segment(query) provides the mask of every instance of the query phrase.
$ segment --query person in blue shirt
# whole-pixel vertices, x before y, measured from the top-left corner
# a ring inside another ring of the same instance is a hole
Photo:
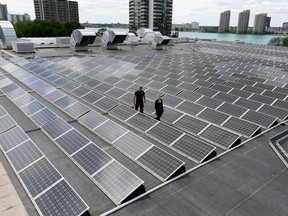
[[[163,102],[163,100],[162,100],[160,95],[158,95],[157,99],[155,101],[155,110],[156,116],[155,120],[156,118],[159,122],[160,121],[160,117],[161,117],[164,111]]]

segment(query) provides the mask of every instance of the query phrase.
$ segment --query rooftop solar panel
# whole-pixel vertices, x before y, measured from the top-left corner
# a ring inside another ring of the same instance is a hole
[[[76,103],[76,100],[71,97],[67,95],[63,97],[62,97],[59,99],[55,101],[54,100],[54,104],[58,107],[62,109],[64,109],[70,106],[75,103]]]
[[[274,106],[284,109],[288,110],[288,101],[285,101],[277,100],[273,103],[273,107]]]
[[[231,104],[225,102],[225,103],[221,105],[221,106],[217,108],[217,110],[230,115],[238,117],[242,116],[246,111],[247,113],[247,109],[242,107],[241,107]]]
[[[274,107],[264,104],[266,105],[264,105],[257,111],[271,116],[273,116],[279,118],[281,120],[286,120],[288,117],[288,112],[287,110],[276,107]]]
[[[91,90],[83,86],[81,86],[77,88],[70,92],[73,94],[79,97],[80,97],[86,94],[91,91]]]
[[[127,120],[126,122],[130,125],[136,129],[140,130],[140,131],[144,132],[156,124],[158,121],[152,118],[142,114],[143,113],[137,113],[137,114]]]
[[[213,97],[214,98],[218,100],[223,101],[230,103],[232,103],[236,101],[239,97],[238,97],[234,95],[221,92],[220,92]]]
[[[107,95],[111,97],[116,99],[120,97],[121,96],[122,96],[127,92],[119,88],[115,87],[111,89],[105,93]]]
[[[38,112],[43,109],[44,109],[45,106],[37,100],[35,100],[30,103],[22,107],[21,108],[22,112],[23,112],[28,116],[30,116],[37,112]]]
[[[72,105],[65,109],[64,110],[68,115],[74,119],[78,119],[81,116],[85,114],[91,110],[90,108],[83,104],[79,102],[76,102],[76,103]]]
[[[17,125],[17,123],[12,119],[10,115],[7,114],[7,115],[0,117],[0,134],[1,134]]]
[[[75,89],[79,87],[81,85],[75,82],[71,82],[61,87],[63,88],[63,89],[69,92],[70,92]]]
[[[51,111],[47,108],[45,108],[40,111],[30,116],[30,117],[36,124],[36,125],[40,126],[40,127],[58,117]]]
[[[45,132],[46,133],[53,139],[57,138],[58,137],[73,128],[66,122],[62,119],[60,118],[56,118],[56,119],[43,126],[42,128]]]
[[[239,98],[239,100],[237,100],[234,104],[248,109],[255,110],[255,111],[264,104],[262,103],[248,99],[243,98]]]
[[[118,105],[118,103],[113,100],[106,97],[104,97],[100,99],[93,104],[95,107],[106,113]]]
[[[168,107],[164,107],[164,112],[161,118],[161,120],[167,123],[171,124],[181,117],[181,116],[185,115],[183,113],[175,110]]]
[[[184,91],[182,92],[178,95],[176,96],[178,97],[191,102],[194,102],[200,98],[204,96],[203,95],[193,92],[188,91]]]
[[[176,95],[183,91],[182,89],[171,85],[169,85],[165,86],[166,87],[160,89],[161,92],[167,93],[172,95]]]
[[[109,111],[109,115],[110,115],[116,118],[122,120],[120,121],[124,121],[133,115],[137,113],[137,111],[129,107],[121,105],[118,106],[113,109]]]
[[[91,78],[90,79],[90,80],[85,83],[85,85],[91,88],[95,88],[97,86],[101,84],[101,82],[95,79]]]
[[[79,122],[83,125],[91,130],[93,130],[93,129],[107,121],[109,120],[104,116],[98,113],[93,110],[88,113],[82,116],[78,119],[78,123]]]
[[[221,105],[224,102],[210,97],[204,96],[200,98],[196,101],[196,103],[201,105],[205,107],[208,107],[212,109],[215,109]]]
[[[66,95],[62,92],[58,90],[53,90],[55,91],[48,93],[50,94],[45,95],[44,97],[51,102],[53,102],[59,99],[64,96]]]
[[[269,128],[276,125],[277,123],[277,118],[275,117],[270,116],[262,113],[253,111],[254,110],[249,110],[246,114],[241,117],[241,118],[251,122],[259,125],[265,128]]]
[[[188,101],[185,101],[179,105],[174,108],[176,108],[181,111],[185,113],[187,113],[195,116],[199,113],[204,109],[205,109],[205,107],[201,105],[196,104]]]
[[[184,130],[189,133],[192,133],[197,135],[199,133],[205,128],[209,125],[209,124],[203,121],[192,117],[187,115],[185,115],[182,117],[174,123],[174,125]]]
[[[251,100],[258,101],[258,102],[267,104],[271,104],[277,99],[273,98],[267,96],[255,94],[254,94],[250,97],[248,98]]]

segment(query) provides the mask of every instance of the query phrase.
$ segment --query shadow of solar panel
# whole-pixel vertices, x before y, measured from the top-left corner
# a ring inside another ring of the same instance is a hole
[[[195,102],[197,100],[202,97],[202,95],[194,92],[186,91],[181,92],[179,95],[176,96],[178,97],[191,102]]]
[[[0,145],[4,152],[6,152],[11,149],[24,142],[28,140],[29,138],[19,126],[17,126],[13,128],[0,135]]]
[[[152,118],[142,114],[143,113],[138,113],[135,115],[127,121],[127,123],[136,129],[140,130],[140,131],[144,132],[150,128],[158,122],[158,121]]]
[[[238,117],[242,116],[246,111],[247,113],[247,109],[242,107],[241,107],[231,104],[225,102],[225,103],[221,105],[221,106],[217,108],[217,110],[222,112],[233,116]]]
[[[225,122],[222,126],[236,132],[238,134],[240,134],[247,137],[252,137],[261,133],[261,129],[260,126],[244,120],[233,117],[230,118],[230,119]]]
[[[19,175],[22,181],[31,195],[33,197],[34,197],[39,194],[62,178],[62,177],[51,164],[46,158],[43,158],[31,165],[19,173]]]
[[[264,103],[262,103],[248,99],[244,98],[239,98],[234,104],[248,109],[255,110],[255,111],[260,108],[263,104]]]
[[[44,109],[30,116],[30,118],[37,124],[35,125],[41,126],[53,120],[54,119],[58,117],[51,111],[47,108],[44,108]]]
[[[129,157],[135,159],[147,150],[153,146],[153,145],[144,139],[129,131],[128,133],[116,140],[113,144],[115,146],[122,152]]]
[[[113,100],[106,97],[104,97],[94,103],[93,104],[95,107],[99,109],[105,113],[106,113],[110,110],[117,106],[119,104]]]
[[[64,110],[68,115],[74,119],[78,119],[81,116],[85,114],[91,110],[90,108],[79,102],[76,102],[76,103],[72,105],[65,109]]]
[[[213,125],[210,125],[210,126],[200,133],[199,136],[204,139],[226,150],[227,149],[231,148],[241,143],[240,135],[235,135],[237,134],[232,133],[221,128],[219,128]]]
[[[7,115],[0,117],[0,134],[1,134],[17,125],[17,124],[7,113]]]
[[[287,120],[288,116],[288,112],[287,110],[276,107],[273,107],[265,104],[265,105],[262,106],[258,111],[258,112],[266,114],[277,118],[281,120]]]
[[[90,143],[90,140],[89,140],[76,130],[74,129],[73,129],[65,133],[55,140],[56,143],[69,155],[71,155],[89,143]]]
[[[274,126],[277,125],[278,122],[276,117],[274,117],[261,113],[250,110],[245,114],[245,115],[241,117],[241,118],[251,122],[259,125],[265,128],[269,128]]]
[[[105,93],[106,95],[111,96],[111,97],[116,99],[124,95],[127,91],[125,91],[119,88],[115,87]]]
[[[77,216],[81,215],[88,210],[89,207],[86,204],[64,179],[56,185],[40,196],[34,200],[37,206],[43,215],[54,215],[73,216]]]
[[[79,118],[78,121],[79,122],[83,125],[89,129],[93,130],[95,128],[108,120],[106,117],[98,113],[93,110],[91,110],[91,111],[84,115]]]
[[[114,122],[110,120],[108,120],[108,121],[104,123],[100,126],[94,129],[93,131],[94,131],[100,136],[104,139],[110,142],[112,142],[128,131],[127,129]]]
[[[60,118],[56,118],[56,119],[43,126],[42,129],[47,134],[53,139],[57,138],[58,137],[73,128],[66,122],[62,119]]]
[[[77,96],[80,97],[86,94],[91,91],[91,90],[85,87],[81,86],[77,88],[70,92],[72,93],[72,94]]]
[[[216,156],[216,147],[212,146],[207,143],[196,138],[185,134],[185,135],[172,145],[172,147],[180,153],[189,158],[197,163],[201,163],[206,161]]]
[[[35,99],[35,98],[29,94],[27,94],[23,95],[22,97],[20,97],[13,101],[15,104],[16,105],[20,108],[23,106],[28,104],[36,100]]]
[[[169,85],[165,86],[166,87],[160,89],[161,92],[167,93],[173,95],[177,95],[183,91],[183,89],[170,85]]]
[[[34,100],[34,101],[22,107],[21,108],[22,112],[23,112],[28,116],[30,116],[37,112],[38,112],[43,109],[44,109],[45,106],[37,100]]]
[[[174,123],[174,125],[180,128],[189,133],[192,133],[197,135],[200,132],[206,127],[208,126],[208,123],[207,123],[203,121],[192,117],[187,115],[185,115],[182,117]]]
[[[27,141],[8,152],[7,151],[7,156],[17,172],[24,168],[41,157],[43,156],[43,155],[35,145],[29,140]]]
[[[81,85],[75,82],[71,82],[67,84],[63,86],[62,85],[62,89],[66,90],[66,91],[70,92],[79,87]]]
[[[199,113],[204,109],[205,109],[205,107],[201,105],[196,104],[188,101],[184,101],[183,103],[175,107],[176,108],[181,111],[185,113],[187,113],[195,116]]]
[[[120,204],[126,201],[130,196],[134,197],[144,192],[144,185],[143,187],[144,182],[138,177],[132,173],[118,162],[114,161],[103,169],[93,177],[95,181],[106,193],[116,204]]]
[[[158,123],[152,128],[146,132],[149,136],[151,136],[156,140],[164,144],[165,145],[170,145],[174,142],[180,137],[184,135],[184,133],[172,127],[166,125],[162,123]]]
[[[118,106],[109,111],[109,115],[110,115],[122,121],[124,121],[133,115],[137,113],[138,112],[130,107],[125,106],[121,105]]]
[[[208,107],[212,109],[215,109],[221,105],[224,102],[210,97],[204,96],[202,97],[198,100],[197,99],[196,103],[206,107]]]
[[[238,97],[234,95],[221,92],[220,92],[214,96],[212,97],[218,100],[223,101],[230,103],[232,103],[236,101],[239,97]]]
[[[92,143],[87,146],[72,156],[73,159],[90,175],[92,175],[98,171],[103,167],[113,160],[113,158],[111,157],[93,143]]]
[[[54,90],[54,91],[44,96],[48,101],[53,102],[61,98],[66,95],[67,94],[65,94],[62,92],[58,90]]]
[[[144,155],[137,159],[143,166],[149,169],[151,173],[152,173],[156,176],[163,181],[166,181],[184,172],[185,172],[185,164],[184,162],[155,146],[152,147],[152,148],[147,151]]]
[[[71,97],[67,95],[63,97],[55,101],[54,100],[54,104],[58,107],[62,109],[64,109],[70,106],[75,103],[76,103],[76,100]]]

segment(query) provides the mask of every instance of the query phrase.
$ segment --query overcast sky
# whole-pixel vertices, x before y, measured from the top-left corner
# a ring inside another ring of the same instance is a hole
[[[273,18],[271,20],[271,25],[276,27],[281,26],[283,22],[288,22],[288,0],[201,0],[197,1],[187,0],[173,0],[173,24],[186,23],[197,21],[202,25],[209,26],[207,25],[215,26],[219,25],[219,21],[220,13],[225,10],[231,10],[231,15],[230,26],[236,26],[239,12],[245,9],[249,9],[251,10],[249,26],[253,26],[254,16],[258,13],[266,13]],[[91,23],[129,23],[129,0],[78,0],[79,8],[80,22],[82,23],[87,21]],[[33,20],[35,16],[33,0],[0,0],[1,4],[7,4],[9,13],[28,13]]]

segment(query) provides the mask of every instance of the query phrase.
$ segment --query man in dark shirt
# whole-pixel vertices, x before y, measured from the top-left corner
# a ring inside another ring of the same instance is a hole
[[[138,110],[139,105],[140,107],[140,112],[143,113],[143,111],[144,103],[146,102],[145,93],[142,89],[142,86],[139,86],[138,90],[134,93],[133,103],[135,106],[135,110],[139,111]]]
[[[155,101],[155,105],[154,109],[155,107],[155,112],[157,117],[154,119],[158,119],[156,120],[160,121],[160,117],[161,117],[164,111],[163,102],[163,100],[162,100],[160,95],[158,95],[157,99]]]

